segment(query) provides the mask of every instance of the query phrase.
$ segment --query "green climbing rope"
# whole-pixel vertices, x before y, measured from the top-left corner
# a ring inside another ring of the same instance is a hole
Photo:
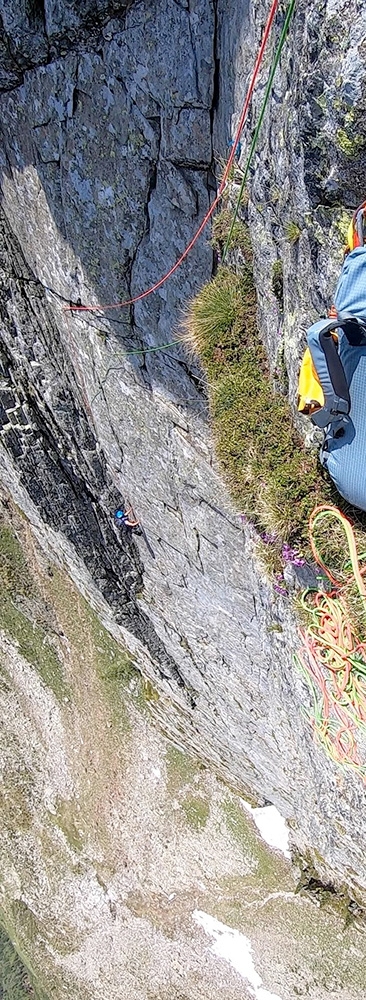
[[[182,342],[182,338],[170,342],[160,345],[153,347],[132,350],[125,353],[125,357],[132,355],[139,354],[145,354],[154,351],[164,350]]]
[[[257,144],[260,131],[263,121],[264,116],[269,99],[275,74],[281,55],[288,31],[291,19],[294,11],[296,0],[290,0],[289,5],[277,48],[274,56],[264,97],[258,121],[253,137],[248,155],[238,196],[231,224],[222,255],[222,263],[226,258],[242,198],[250,167]]]

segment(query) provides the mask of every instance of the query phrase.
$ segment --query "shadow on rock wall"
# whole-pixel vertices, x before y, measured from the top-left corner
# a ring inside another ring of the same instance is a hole
[[[81,339],[93,333],[109,343],[113,354],[126,350],[139,350],[176,340],[184,305],[212,272],[212,252],[205,233],[177,274],[155,295],[127,310],[108,310],[71,319],[60,314],[59,303],[75,302],[114,303],[128,299],[151,285],[172,266],[190,240],[207,209],[214,188],[212,136],[215,66],[216,17],[211,0],[187,5],[165,0],[153,8],[144,2],[131,5],[88,3],[83,24],[74,4],[63,4],[56,17],[56,5],[46,3],[46,20],[42,30],[35,19],[31,26],[20,12],[5,27],[12,33],[11,44],[18,67],[24,65],[21,84],[1,97],[2,150],[0,156],[4,209],[30,266],[52,297],[62,325],[73,322]],[[141,354],[129,360],[146,386],[162,383],[177,401],[203,409],[199,394],[201,372],[179,344],[168,353]],[[36,61],[46,63],[29,69]]]

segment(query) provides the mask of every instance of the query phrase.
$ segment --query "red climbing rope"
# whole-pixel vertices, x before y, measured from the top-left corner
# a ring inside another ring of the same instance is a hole
[[[220,184],[217,195],[192,239],[180,257],[165,275],[146,290],[127,300],[115,303],[91,305],[70,305],[65,307],[65,311],[79,312],[88,311],[97,311],[103,309],[118,309],[130,306],[143,299],[159,289],[176,271],[188,255],[198,239],[212,215],[222,196],[235,156],[257,78],[272,25],[278,5],[279,0],[272,0],[271,6],[249,85],[232,148]]]

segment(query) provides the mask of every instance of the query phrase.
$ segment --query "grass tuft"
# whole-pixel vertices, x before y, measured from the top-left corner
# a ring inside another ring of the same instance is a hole
[[[302,440],[293,425],[289,401],[273,390],[264,349],[258,338],[256,314],[257,303],[251,267],[247,265],[240,276],[225,267],[220,268],[215,278],[204,286],[190,305],[185,323],[187,341],[199,356],[206,372],[210,409],[218,456],[231,492],[241,511],[248,516],[259,529],[276,533],[282,541],[305,543],[308,519],[314,506],[330,497],[328,485],[314,455],[305,450]]]
[[[301,235],[301,229],[296,222],[292,221],[288,221],[285,225],[284,230],[285,234],[285,238],[288,242],[293,244],[297,242]]]
[[[230,231],[233,215],[232,209],[227,208],[223,208],[214,218],[212,226],[212,234],[211,245],[216,249],[220,251],[223,249]],[[240,249],[248,262],[252,261],[252,249],[248,232],[248,228],[243,221],[237,218],[234,225],[230,240],[230,251]]]

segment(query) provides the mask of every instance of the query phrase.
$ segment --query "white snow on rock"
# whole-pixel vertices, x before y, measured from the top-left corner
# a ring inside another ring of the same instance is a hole
[[[203,929],[208,935],[214,937],[215,941],[211,948],[212,952],[219,957],[223,958],[249,983],[249,988],[256,1000],[283,1000],[279,995],[270,992],[262,987],[262,979],[255,969],[252,956],[252,952],[250,940],[237,930],[222,923],[212,916],[200,910],[194,910],[193,918]]]
[[[259,831],[263,839],[268,845],[281,851],[286,858],[290,859],[289,842],[289,832],[285,820],[274,805],[267,806],[256,808],[251,807],[244,799],[241,799],[243,807],[249,812]]]

